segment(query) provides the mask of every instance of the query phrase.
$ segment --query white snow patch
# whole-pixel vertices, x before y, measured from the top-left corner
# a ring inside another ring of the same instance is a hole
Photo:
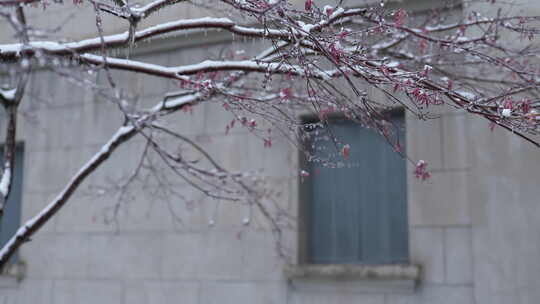
[[[332,19],[338,16],[339,15],[341,15],[344,11],[345,10],[341,7],[338,7],[329,17],[329,19]],[[325,12],[327,8],[325,5]]]
[[[11,170],[10,165],[7,161],[5,164],[5,168],[4,172],[0,181],[0,192],[5,198],[8,194],[8,192],[11,179]]]
[[[13,101],[15,98],[16,89],[14,88],[12,89],[0,89],[0,96],[4,99],[9,101]]]
[[[456,93],[457,93],[463,97],[467,99],[472,100],[476,98],[476,95],[472,93],[464,91],[456,91]]]
[[[297,21],[297,23],[305,33],[310,33],[310,32],[314,26],[313,24],[307,24],[301,21]]]
[[[145,70],[163,74],[169,74],[174,73],[174,69],[153,64],[130,60],[124,59],[113,58],[107,57],[106,60],[108,64],[113,64],[115,65],[133,69],[133,68],[141,70]],[[101,63],[104,61],[103,56],[100,55],[88,54],[89,53],[80,55],[80,58],[86,59],[94,62]]]
[[[198,94],[187,95],[172,99],[166,101],[165,104],[159,104],[154,107],[151,111],[152,112],[157,112],[163,109],[163,108],[167,109],[168,108],[175,108],[179,107],[183,105],[192,103],[196,101],[201,97],[202,97],[202,94],[198,93]]]

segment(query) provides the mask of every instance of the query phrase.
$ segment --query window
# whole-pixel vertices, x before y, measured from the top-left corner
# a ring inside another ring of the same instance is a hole
[[[3,217],[0,220],[0,249],[15,233],[20,225],[21,215],[22,187],[24,146],[20,144],[16,146],[15,159],[16,163],[13,178],[11,191]],[[13,263],[17,261],[17,257],[16,255],[12,257],[10,262]],[[3,163],[3,152],[0,156],[0,163]]]
[[[301,235],[304,244],[301,259],[308,263],[317,264],[375,264],[404,263],[408,262],[408,236],[406,190],[406,163],[400,154],[395,152],[391,145],[381,136],[374,131],[360,126],[356,123],[342,119],[334,119],[329,122],[328,126],[310,127],[306,144],[312,156],[320,160],[304,161],[304,168],[310,175],[301,182],[301,212],[304,216],[303,222],[305,226]],[[403,112],[391,114],[391,121],[398,127],[400,143],[404,143],[404,123]],[[349,155],[345,159],[338,149],[346,144],[350,146]]]

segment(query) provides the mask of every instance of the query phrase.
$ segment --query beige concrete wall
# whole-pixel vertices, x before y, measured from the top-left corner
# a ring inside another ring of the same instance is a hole
[[[20,251],[20,257],[28,265],[24,280],[0,289],[0,300],[4,303],[252,303],[296,303],[451,304],[510,303],[525,304],[537,302],[540,278],[537,259],[540,255],[538,182],[540,175],[540,161],[537,149],[501,129],[489,130],[487,122],[456,111],[443,110],[441,119],[424,122],[407,116],[407,152],[412,159],[424,159],[429,162],[434,177],[426,183],[413,179],[411,166],[408,173],[409,235],[411,262],[423,265],[423,276],[419,288],[411,294],[395,294],[391,292],[365,293],[348,290],[295,290],[283,276],[284,260],[277,257],[272,236],[264,222],[258,219],[249,228],[242,225],[246,207],[217,204],[180,183],[177,188],[198,203],[195,209],[186,208],[185,203],[176,199],[160,201],[150,192],[137,191],[134,199],[120,211],[117,225],[104,223],[104,213],[116,203],[112,196],[95,196],[95,191],[80,193]],[[120,122],[113,106],[87,92],[76,90],[72,84],[41,70],[33,77],[29,97],[25,100],[38,120],[23,117],[19,139],[26,142],[23,219],[27,219],[40,210],[62,187],[69,178],[117,128]],[[231,118],[219,105],[207,104],[195,108],[193,114],[181,113],[168,122],[204,146],[230,169],[264,169],[269,176],[268,186],[282,191],[283,203],[294,213],[296,203],[296,151],[290,143],[278,142],[270,149],[245,131],[237,130],[224,137],[224,126]],[[139,139],[121,149],[85,186],[99,184],[109,178],[118,179],[130,173],[143,141]],[[151,77],[119,75],[121,84],[139,95],[143,102],[158,101],[164,91],[174,87],[174,83],[160,82]],[[141,58],[146,61],[177,64],[207,56],[206,49],[194,47],[179,55],[174,52],[156,53]],[[286,237],[294,242],[297,232],[289,230]],[[184,220],[180,224],[172,214],[171,208]],[[83,35],[88,25],[77,29],[76,35]],[[216,226],[210,227],[207,222],[216,215]],[[236,153],[240,145],[243,153]]]
[[[196,203],[195,209],[186,208],[186,203],[173,197],[161,200],[151,191],[158,189],[150,185],[144,191],[136,189],[134,199],[122,206],[116,225],[104,223],[104,215],[117,201],[110,195],[96,196],[95,187],[81,192],[21,250],[20,257],[28,265],[24,279],[8,288],[1,288],[1,293],[7,303],[57,303],[85,302],[94,303],[173,303],[181,299],[181,303],[253,303],[303,303],[354,302],[379,304],[408,303],[473,303],[471,219],[469,212],[468,185],[471,164],[465,152],[468,133],[468,121],[463,114],[448,112],[442,119],[425,123],[407,117],[407,147],[412,158],[421,157],[432,164],[434,178],[426,183],[416,182],[409,167],[409,193],[411,261],[422,265],[424,272],[420,288],[411,294],[395,294],[392,290],[378,293],[364,293],[353,290],[297,290],[288,284],[283,272],[285,261],[277,256],[274,239],[265,222],[258,216],[248,228],[241,223],[248,210],[244,207],[215,202],[179,182],[177,188]],[[34,76],[27,101],[38,121],[23,119],[20,137],[26,144],[23,219],[27,219],[40,210],[62,187],[69,178],[100,146],[114,132],[121,122],[112,105],[45,71],[40,71]],[[262,141],[238,128],[225,137],[224,126],[231,119],[219,104],[206,104],[195,108],[193,113],[179,113],[167,122],[205,147],[230,170],[262,169],[269,176],[267,187],[281,192],[280,201],[293,215],[298,204],[296,192],[297,173],[296,162],[297,151],[291,143],[276,141],[271,149],[264,148]],[[118,150],[108,164],[98,170],[86,185],[100,185],[109,180],[120,180],[132,171],[143,143],[140,138]],[[151,77],[136,75],[126,78],[119,75],[119,84],[138,93],[144,103],[159,100],[165,90],[173,88],[174,83],[158,83]],[[207,56],[197,47],[185,50],[180,59],[176,52],[157,53],[139,59],[165,63]],[[296,231],[290,230],[285,235],[294,257]],[[208,224],[212,217],[217,222],[212,228]],[[179,215],[183,222],[178,222],[173,215]]]

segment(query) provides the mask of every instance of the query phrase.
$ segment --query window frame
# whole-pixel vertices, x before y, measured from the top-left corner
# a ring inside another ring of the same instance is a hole
[[[311,258],[309,233],[312,219],[309,210],[309,206],[312,201],[312,197],[311,182],[305,182],[311,177],[304,177],[300,175],[298,182],[298,189],[297,198],[298,202],[297,211],[298,224],[297,235],[297,258],[298,264],[313,265],[336,265],[336,263],[314,263]],[[410,240],[408,210],[408,184],[406,173],[404,177],[405,187],[405,202],[403,218],[405,222],[406,250],[405,256],[403,260],[386,263],[372,263],[369,261],[363,261],[359,260],[355,262],[337,263],[343,265],[353,265],[398,264],[410,264]],[[402,135],[403,137],[399,139],[405,149],[407,127],[406,126],[406,117],[404,109],[400,108],[396,108],[383,112],[383,115],[387,115],[391,117],[401,117],[404,130]],[[302,140],[299,142],[298,161],[300,170],[310,166],[305,154],[304,148],[308,142]],[[306,123],[315,123],[320,121],[319,117],[314,114],[299,115],[301,123],[299,128],[303,128]],[[348,120],[344,114],[339,113],[332,113],[327,116],[328,121]],[[300,134],[305,131],[299,129],[298,132]],[[405,171],[408,167],[405,163]],[[358,125],[359,129],[364,126]]]

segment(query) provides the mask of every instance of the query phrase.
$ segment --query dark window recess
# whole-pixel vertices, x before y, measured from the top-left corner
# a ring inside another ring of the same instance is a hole
[[[309,139],[306,143],[312,154],[320,160],[306,161],[305,165],[310,175],[302,181],[302,200],[305,207],[306,257],[308,263],[327,264],[357,263],[370,264],[404,263],[408,262],[408,237],[406,187],[406,162],[382,136],[349,120],[332,120],[327,127],[311,127]],[[397,126],[400,143],[404,143],[404,119],[402,113],[392,116],[392,122]],[[350,146],[349,156],[345,160],[339,148],[346,144]],[[333,142],[335,137],[339,142]]]
[[[22,188],[24,160],[24,148],[22,144],[16,146],[15,161],[16,163],[14,172],[11,191],[3,217],[0,220],[0,248],[15,234],[20,225],[21,217]],[[11,259],[10,263],[16,263],[18,258],[16,254]],[[3,147],[0,156],[0,164],[3,164]]]

